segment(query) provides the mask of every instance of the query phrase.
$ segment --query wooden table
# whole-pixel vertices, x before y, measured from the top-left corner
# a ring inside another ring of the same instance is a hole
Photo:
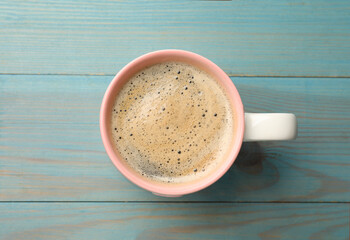
[[[217,1],[135,2],[93,1],[18,1],[4,0],[0,4],[0,239],[326,239],[349,239],[350,163],[350,0]],[[104,151],[99,132],[99,109],[104,92],[112,78],[123,66],[136,57],[152,50],[175,48],[196,52],[212,60],[225,70],[240,91],[247,112],[291,112],[296,114],[299,122],[299,136],[296,141],[255,143],[245,144],[235,164],[224,177],[208,189],[180,198],[164,198],[155,196],[131,184],[115,168]]]

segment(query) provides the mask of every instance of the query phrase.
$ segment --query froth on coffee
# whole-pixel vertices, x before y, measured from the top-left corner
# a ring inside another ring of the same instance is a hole
[[[185,183],[201,179],[211,173],[224,159],[231,148],[235,126],[234,113],[227,94],[217,81],[204,71],[187,63],[177,62],[165,62],[150,66],[137,73],[126,82],[117,95],[112,111],[111,129],[114,146],[121,156],[124,162],[141,175],[153,181],[164,183]]]

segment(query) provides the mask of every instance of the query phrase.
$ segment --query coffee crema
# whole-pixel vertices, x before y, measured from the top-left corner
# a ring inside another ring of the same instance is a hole
[[[205,72],[191,65],[180,62],[166,62],[153,65],[137,73],[124,84],[117,96],[112,110],[111,129],[114,146],[126,163],[139,174],[151,180],[163,183],[185,183],[199,180],[212,172],[225,158],[231,148],[235,129],[234,114],[227,94],[217,81]]]

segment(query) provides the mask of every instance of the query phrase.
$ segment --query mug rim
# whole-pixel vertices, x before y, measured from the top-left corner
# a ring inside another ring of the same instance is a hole
[[[244,132],[244,108],[238,91],[229,77],[223,70],[210,60],[202,56],[192,52],[175,49],[166,49],[147,53],[133,60],[125,66],[118,72],[110,83],[104,95],[101,106],[100,113],[100,130],[103,144],[108,155],[115,167],[130,181],[138,186],[155,194],[163,196],[181,196],[199,191],[213,184],[227,172],[236,159],[242,145]],[[178,57],[188,59],[190,62],[197,63],[204,67],[208,72],[214,75],[218,81],[225,85],[224,89],[233,105],[236,121],[236,132],[233,138],[232,148],[227,156],[227,158],[221,162],[219,167],[204,178],[196,181],[178,185],[157,184],[145,180],[128,169],[122,162],[116,154],[109,136],[109,131],[107,121],[107,117],[111,109],[108,108],[109,101],[113,101],[112,97],[117,88],[116,85],[123,77],[141,64],[151,60],[158,59],[160,63],[164,59],[171,59]]]

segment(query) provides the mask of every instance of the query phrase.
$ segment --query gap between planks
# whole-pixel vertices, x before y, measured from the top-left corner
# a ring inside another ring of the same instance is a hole
[[[117,203],[115,204],[124,203],[169,203],[174,204],[195,203],[216,204],[220,203],[221,204],[350,204],[350,201],[0,201],[0,204],[15,203]]]
[[[290,76],[286,75],[252,75],[232,74],[226,74],[230,77],[238,77],[243,78],[241,77],[254,78],[350,78],[350,76],[305,76],[299,75],[301,76],[295,75]],[[112,74],[96,73],[89,74],[60,73],[42,73],[44,74],[36,73],[0,73],[0,75],[20,75],[27,76],[25,75],[34,76],[49,76],[53,75],[60,76],[109,76],[114,77],[117,73],[116,71],[116,74]]]

